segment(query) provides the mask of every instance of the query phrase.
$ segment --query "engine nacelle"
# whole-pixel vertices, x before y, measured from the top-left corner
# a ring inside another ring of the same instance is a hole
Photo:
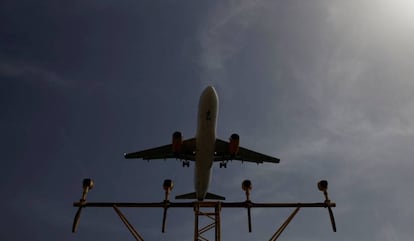
[[[233,156],[237,155],[237,154],[239,150],[239,135],[234,133],[234,135],[233,133],[229,139],[229,153]]]
[[[174,153],[181,153],[182,147],[182,133],[177,131],[173,133],[172,140],[172,148]]]

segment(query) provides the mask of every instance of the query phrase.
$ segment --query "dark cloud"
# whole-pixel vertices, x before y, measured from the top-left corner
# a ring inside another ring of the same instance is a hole
[[[409,2],[397,1],[391,5],[384,1],[316,1],[304,2],[297,1],[252,1],[195,3],[188,1],[98,1],[52,2],[2,1],[0,9],[0,66],[1,88],[3,165],[1,178],[3,193],[7,193],[1,238],[6,240],[91,239],[132,239],[111,210],[84,210],[78,235],[71,235],[70,228],[75,209],[70,205],[80,197],[82,177],[92,176],[96,181],[96,187],[90,194],[90,200],[123,201],[151,201],[163,199],[161,184],[166,177],[175,180],[174,194],[186,193],[192,190],[192,169],[184,169],[175,161],[145,163],[123,160],[122,153],[169,143],[172,131],[181,130],[186,138],[194,135],[198,96],[205,85],[215,85],[221,102],[217,135],[224,139],[234,132],[240,133],[242,146],[281,157],[281,164],[256,166],[232,162],[227,169],[214,168],[211,192],[225,195],[230,200],[245,199],[239,185],[243,179],[250,178],[254,186],[252,197],[255,201],[314,202],[323,200],[323,196],[316,188],[317,181],[324,178],[330,181],[330,197],[338,204],[334,211],[337,219],[338,233],[330,232],[327,210],[301,210],[281,238],[296,240],[408,240],[413,235],[409,225],[413,212],[408,201],[414,198],[411,183],[414,104],[412,70],[414,55],[412,18],[401,9],[413,9]],[[191,210],[171,210],[167,225],[167,234],[160,234],[161,210],[129,210],[125,213],[148,240],[183,240],[192,238],[193,215]],[[248,234],[244,210],[231,211],[223,210],[223,239],[247,240],[269,238],[290,211],[254,211],[254,233]]]

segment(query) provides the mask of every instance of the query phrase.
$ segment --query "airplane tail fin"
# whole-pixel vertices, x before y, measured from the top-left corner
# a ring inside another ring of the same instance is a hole
[[[175,198],[178,199],[197,199],[197,196],[195,192],[191,192],[191,193],[184,194],[176,196]],[[225,200],[225,197],[221,196],[212,193],[208,193],[207,191],[205,198],[205,199],[220,200]]]

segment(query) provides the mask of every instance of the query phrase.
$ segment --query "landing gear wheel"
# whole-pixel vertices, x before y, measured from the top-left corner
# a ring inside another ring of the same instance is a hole
[[[188,161],[183,161],[182,164],[183,167],[189,167],[190,166],[190,162]]]
[[[225,162],[221,162],[219,165],[220,168],[227,168],[227,163]]]

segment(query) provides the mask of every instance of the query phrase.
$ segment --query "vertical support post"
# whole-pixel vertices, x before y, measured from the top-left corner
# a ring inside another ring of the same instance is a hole
[[[249,206],[247,207],[248,219],[248,230],[251,234],[252,230],[251,217],[251,212],[250,201],[247,202],[249,202],[248,204]]]
[[[72,231],[74,234],[77,230],[79,224],[81,212],[84,204],[86,203],[86,198],[89,190],[90,190],[94,187],[94,183],[92,179],[88,178],[85,178],[83,181],[83,190],[82,195],[80,201],[81,206],[79,206],[77,213],[76,213],[72,227]]]
[[[328,196],[327,190],[328,188],[328,182],[325,180],[320,180],[322,181],[318,182],[318,189],[323,192],[323,193],[325,197],[325,203],[328,209],[331,223],[333,231],[334,232],[336,232],[336,225],[335,221],[331,207],[331,202]]]
[[[198,230],[199,224],[199,206],[198,202],[195,202],[194,205],[194,212],[195,216],[194,227],[194,241],[199,241],[199,228]]]
[[[194,212],[195,216],[194,229],[194,241],[208,241],[208,239],[202,235],[206,232],[214,228],[214,241],[220,241],[221,239],[220,215],[221,209],[221,202],[194,202]],[[205,217],[212,222],[204,226],[200,227],[200,216]],[[210,212],[206,211],[206,212],[201,211],[201,208],[214,208],[214,212]]]
[[[164,211],[163,212],[162,229],[162,233],[166,232],[165,231],[166,221],[167,214],[167,211],[169,207],[169,197],[170,193],[174,186],[173,181],[169,179],[165,179],[163,184],[163,188],[165,191],[165,198],[163,203],[163,207]]]
[[[252,189],[252,184],[250,180],[244,180],[242,183],[242,188],[245,192],[246,196],[246,202],[245,200],[247,210],[248,220],[248,228],[249,232],[252,232],[251,215],[251,207],[250,192]]]
[[[216,241],[220,241],[221,239],[221,224],[220,220],[221,204],[220,202],[217,202],[215,208],[215,216],[216,220],[215,221],[215,239]]]

